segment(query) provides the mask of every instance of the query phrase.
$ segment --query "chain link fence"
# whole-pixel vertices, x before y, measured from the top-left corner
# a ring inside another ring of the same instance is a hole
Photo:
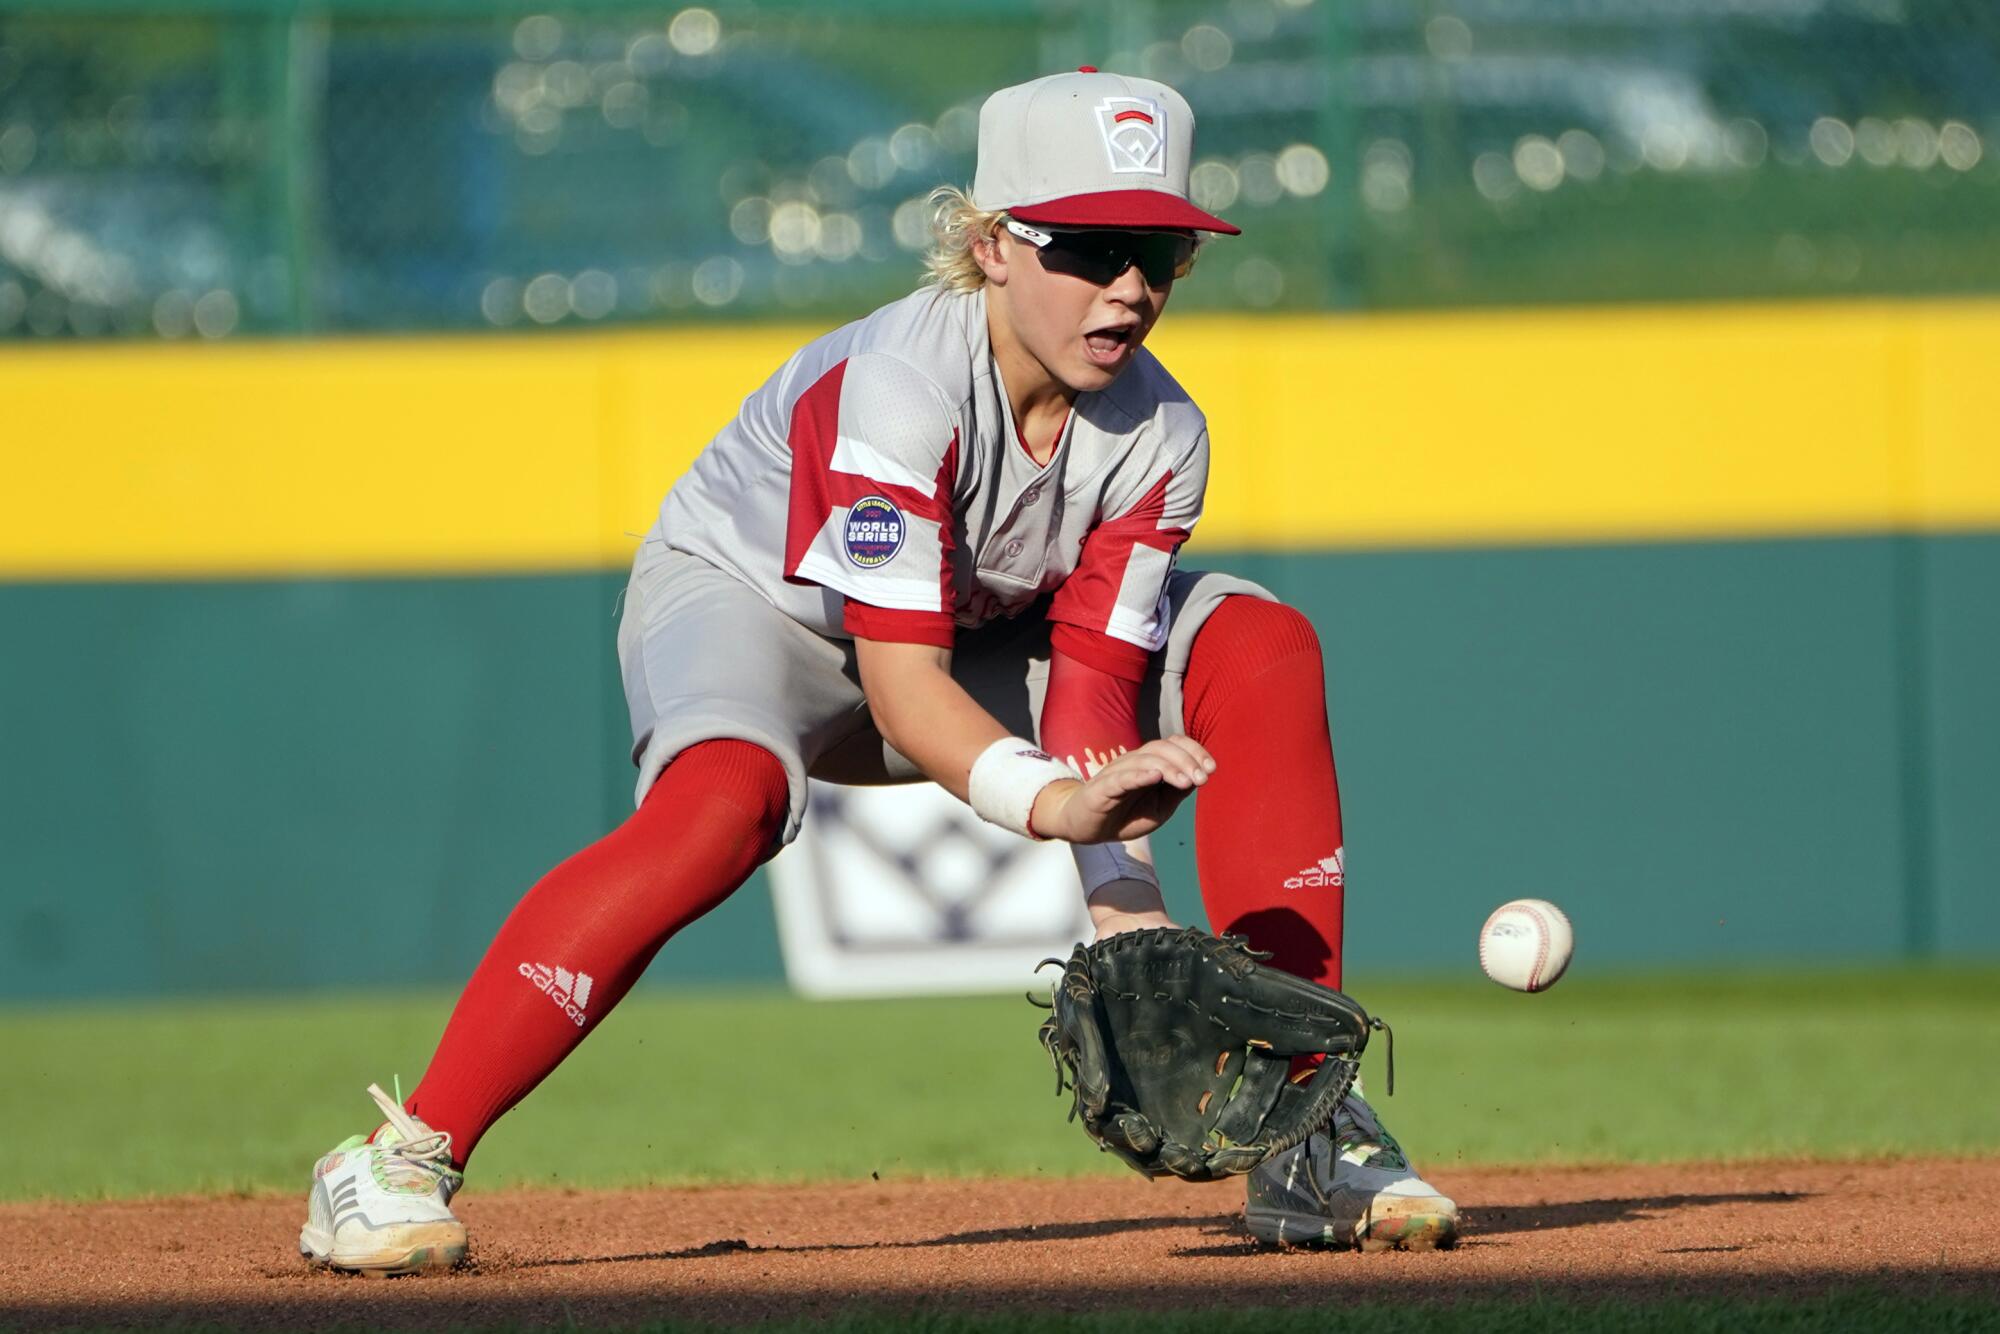
[[[493,328],[767,316],[848,317],[913,285],[929,186],[971,178],[978,101],[995,86],[1086,63],[1174,82],[1201,117],[1193,185],[1199,202],[1243,225],[1244,237],[1218,241],[1174,298],[1178,308],[1311,309],[2000,290],[2000,6],[1989,0],[1135,0],[998,7],[961,0],[670,6],[602,0],[556,11],[474,0],[106,1],[104,10],[0,0],[0,338],[159,337]]]

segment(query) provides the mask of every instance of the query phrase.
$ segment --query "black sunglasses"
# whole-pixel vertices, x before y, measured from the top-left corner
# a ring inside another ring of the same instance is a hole
[[[1130,268],[1137,266],[1149,288],[1159,289],[1188,274],[1193,264],[1197,242],[1191,233],[1164,231],[1134,231],[1111,229],[1069,230],[1043,230],[1009,219],[1006,223],[1007,231],[1034,246],[1045,269],[1085,280],[1097,286],[1108,286]]]

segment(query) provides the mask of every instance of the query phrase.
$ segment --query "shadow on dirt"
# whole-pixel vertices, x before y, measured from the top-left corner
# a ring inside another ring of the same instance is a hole
[[[1691,1208],[1729,1204],[1789,1204],[1812,1198],[1808,1193],[1792,1191],[1763,1191],[1704,1194],[1684,1194],[1517,1205],[1484,1205],[1468,1212],[1465,1230],[1468,1235],[1486,1237],[1510,1233],[1553,1230],[1627,1222]]]
[[[1209,1217],[1178,1215],[1045,1224],[1011,1228],[972,1230],[919,1239],[760,1246],[738,1238],[722,1239],[698,1246],[671,1250],[516,1261],[504,1265],[510,1269],[558,1268],[621,1263],[702,1259],[734,1253],[777,1254],[802,1254],[932,1248],[936,1247],[1088,1240],[1122,1234],[1195,1227],[1208,1231],[1236,1231],[1241,1225],[1236,1215],[1223,1214]]]
[[[1139,1217],[956,1232],[921,1239],[759,1246],[739,1238],[720,1239],[698,1246],[667,1250],[515,1261],[504,1266],[511,1269],[560,1268],[626,1263],[703,1259],[735,1253],[772,1254],[808,1254],[1084,1240],[1167,1229],[1197,1228],[1216,1240],[1210,1245],[1175,1249],[1176,1257],[1248,1257],[1270,1251],[1243,1234],[1240,1215],[1220,1214],[1209,1216]],[[1523,1205],[1480,1206],[1466,1215],[1467,1246],[1493,1236],[1628,1222],[1678,1210],[1728,1204],[1788,1204],[1811,1198],[1804,1192],[1766,1191],[1705,1194],[1682,1194]]]
[[[1461,1248],[1476,1248],[1488,1239],[1513,1233],[1546,1232],[1654,1217],[1676,1210],[1726,1204],[1792,1203],[1811,1198],[1804,1192],[1770,1191],[1705,1194],[1684,1194],[1523,1205],[1482,1205],[1465,1211]],[[1265,1253],[1270,1249],[1243,1234],[1239,1219],[1223,1216],[1212,1221],[1227,1226],[1203,1229],[1208,1234],[1227,1234],[1213,1244],[1179,1248],[1172,1253],[1179,1258],[1238,1258]],[[1691,1246],[1664,1250],[1664,1254],[1720,1253],[1744,1249],[1736,1246]]]

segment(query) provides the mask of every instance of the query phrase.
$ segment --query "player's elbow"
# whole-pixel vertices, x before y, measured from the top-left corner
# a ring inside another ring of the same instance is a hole
[[[904,749],[905,738],[903,731],[901,715],[887,697],[887,693],[877,690],[865,690],[870,716],[875,729],[889,747],[901,753],[908,754]]]
[[[876,729],[891,746],[908,755],[903,743],[922,725],[923,701],[931,693],[924,688],[940,676],[949,681],[951,651],[927,645],[855,639],[860,684]]]

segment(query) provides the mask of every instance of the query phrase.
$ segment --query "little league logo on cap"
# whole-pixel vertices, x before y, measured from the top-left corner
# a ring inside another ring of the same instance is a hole
[[[1023,224],[1238,233],[1238,228],[1193,204],[1188,193],[1195,120],[1185,100],[1170,86],[1151,80],[1084,69],[998,90],[982,105],[973,200],[981,209],[1004,209]]]
[[[1149,99],[1134,97],[1107,97],[1096,108],[1112,172],[1164,175],[1166,119],[1158,104]]]
[[[892,502],[880,496],[868,496],[851,506],[845,522],[843,544],[846,556],[857,568],[872,569],[885,564],[896,555],[903,543],[905,530],[904,516]]]

